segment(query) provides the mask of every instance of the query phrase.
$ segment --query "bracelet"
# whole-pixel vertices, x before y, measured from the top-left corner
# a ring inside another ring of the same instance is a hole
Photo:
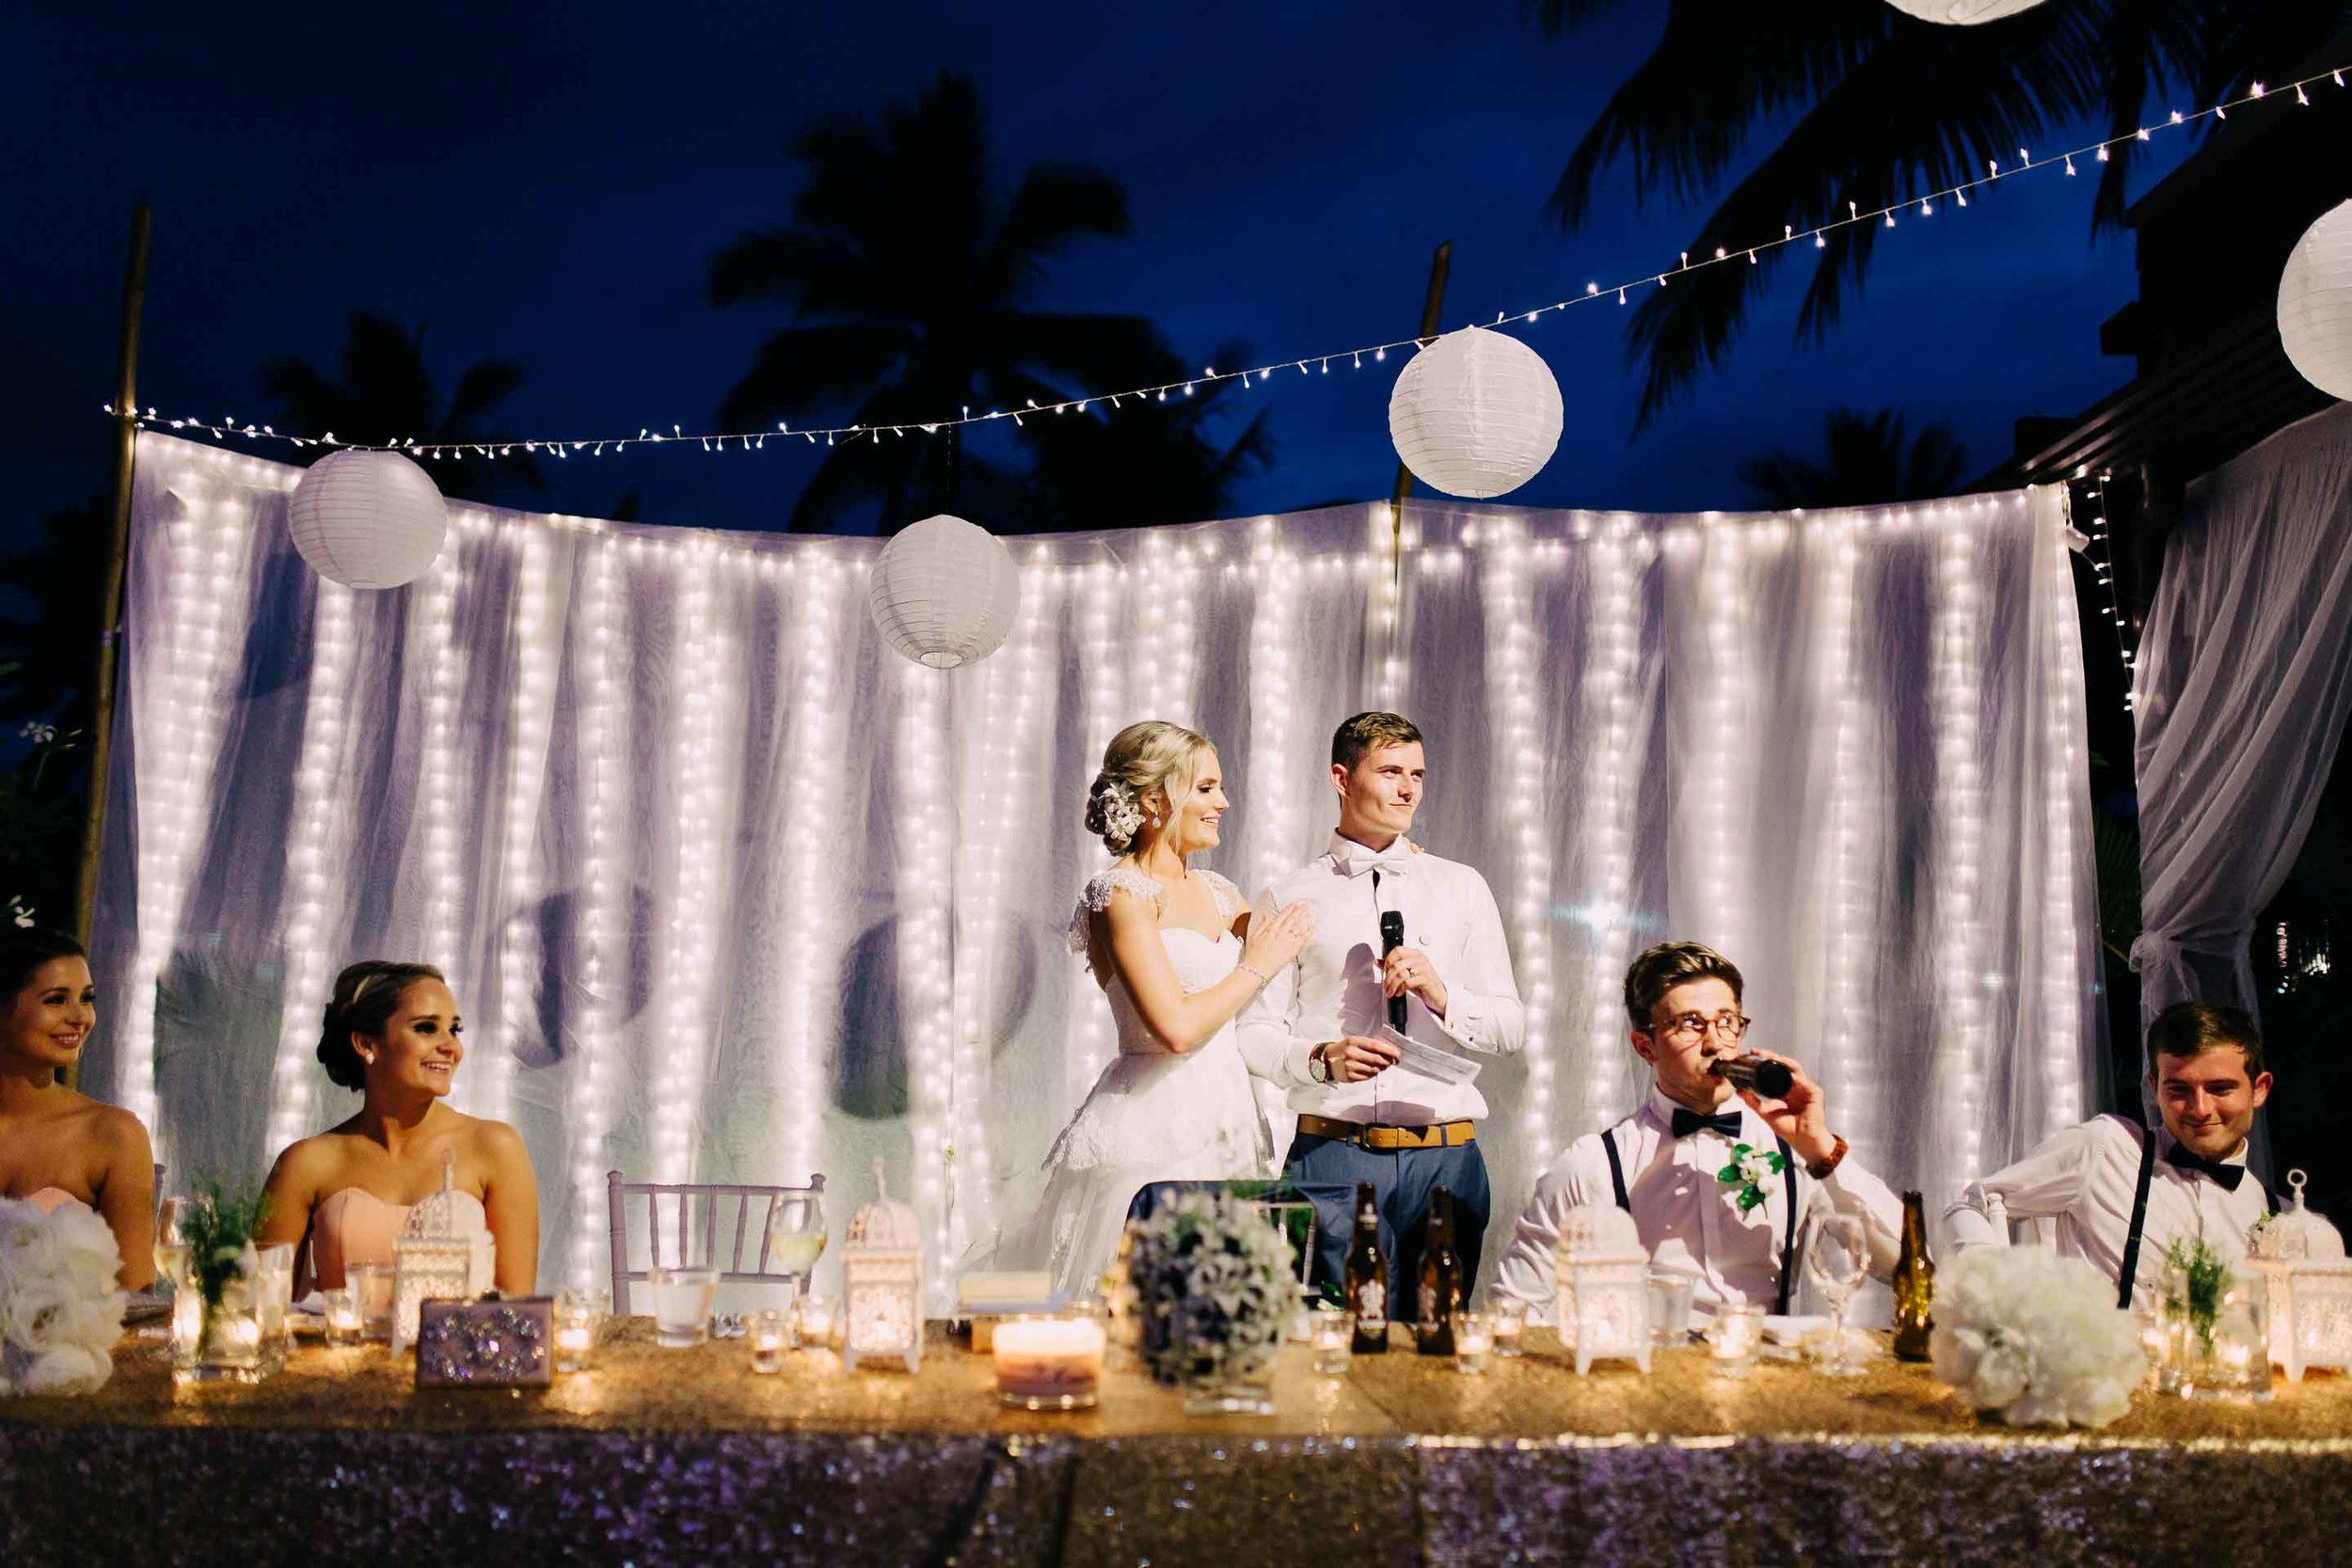
[[[1262,987],[1271,983],[1272,976],[1251,965],[1245,962],[1236,964],[1236,971],[1246,972],[1258,977]]]
[[[1806,1168],[1807,1174],[1817,1180],[1826,1180],[1839,1166],[1850,1149],[1847,1140],[1841,1136],[1834,1135],[1834,1146],[1829,1155],[1820,1162],[1807,1164]]]

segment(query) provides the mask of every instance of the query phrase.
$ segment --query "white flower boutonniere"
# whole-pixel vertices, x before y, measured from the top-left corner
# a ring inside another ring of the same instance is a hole
[[[1733,1145],[1733,1160],[1717,1173],[1719,1184],[1735,1189],[1737,1207],[1743,1214],[1767,1201],[1763,1182],[1786,1172],[1787,1158],[1775,1149],[1758,1149],[1746,1143]]]

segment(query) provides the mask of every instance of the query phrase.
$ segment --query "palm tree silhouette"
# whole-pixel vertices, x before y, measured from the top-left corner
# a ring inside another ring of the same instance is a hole
[[[1787,124],[1778,140],[1726,193],[1686,246],[1695,258],[1753,245],[1789,227],[1800,236],[1855,203],[1865,214],[1961,182],[2085,119],[2124,137],[2176,100],[2208,106],[2306,57],[2352,19],[2348,0],[2055,0],[1985,26],[1944,26],[1907,17],[1881,0],[1788,0],[1735,6],[1712,0],[1670,0],[1659,44],[1616,91],[1568,158],[1549,205],[1554,219],[1573,231],[1590,215],[1597,179],[1621,159],[1629,163],[1640,197],[1703,198],[1749,151],[1750,133],[1762,124]],[[1783,251],[1772,251],[1756,265],[1706,266],[1647,293],[1629,324],[1629,360],[1645,372],[1638,420],[1644,425],[1725,353]],[[1823,234],[1800,313],[1799,340],[1825,337],[1867,273],[1880,230],[1859,223]],[[2120,229],[2137,145],[2127,140],[2095,169],[2094,233]],[[1619,0],[1521,0],[1545,32],[1557,37],[1615,8]]]
[[[1818,461],[1779,448],[1743,461],[1738,473],[1761,507],[1775,511],[1868,505],[1933,499],[1953,493],[1965,478],[1966,451],[1948,426],[1930,422],[1907,442],[1903,416],[1887,408],[1868,415],[1838,407],[1824,416],[1825,460]]]
[[[793,203],[791,227],[744,232],[709,260],[707,289],[714,306],[782,301],[793,307],[793,324],[771,334],[719,411],[726,429],[765,428],[824,409],[871,434],[835,443],[795,503],[792,530],[823,530],[877,502],[883,532],[974,494],[1026,512],[1031,525],[1056,526],[1073,514],[1050,489],[1090,446],[1073,428],[1081,420],[1119,429],[1136,404],[1098,420],[1098,409],[1025,419],[1015,435],[1041,454],[1054,449],[1063,455],[1033,483],[974,453],[954,430],[897,437],[879,431],[995,409],[1052,408],[1084,392],[1141,385],[1176,363],[1149,322],[1138,316],[1051,311],[1033,305],[1052,263],[1083,238],[1124,235],[1131,229],[1124,189],[1111,174],[1086,165],[1036,165],[1024,170],[1009,197],[994,182],[978,94],[969,77],[946,73],[909,104],[888,105],[875,119],[838,118],[810,128],[791,149],[805,180]],[[1168,426],[1177,452],[1206,451],[1195,423]]]
[[[1228,398],[1249,396],[1230,380],[1138,402],[1129,401],[1117,410],[1033,420],[1030,441],[1036,455],[1025,526],[1032,529],[1084,530],[1139,527],[1200,520],[1226,515],[1238,479],[1271,466],[1274,449],[1263,405],[1250,415],[1237,436],[1224,443],[1208,428],[1228,414]],[[1169,355],[1143,370],[1138,381],[1155,385],[1182,380],[1187,370]],[[1216,349],[1212,364],[1247,364],[1247,347],[1231,341]]]
[[[263,367],[262,389],[278,404],[280,423],[316,436],[332,432],[341,443],[376,445],[405,438],[427,443],[494,443],[482,427],[482,420],[520,386],[524,372],[505,359],[478,360],[462,372],[448,405],[440,404],[422,353],[424,324],[410,331],[385,317],[354,311],[341,356],[341,380],[334,379],[299,357],[282,356]],[[532,452],[514,446],[488,459],[473,456],[427,464],[444,494],[488,501],[503,487],[543,488],[543,479]]]

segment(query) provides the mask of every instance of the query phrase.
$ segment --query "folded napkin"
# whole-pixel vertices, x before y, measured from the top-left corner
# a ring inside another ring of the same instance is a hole
[[[1830,1319],[1825,1315],[1785,1315],[1768,1314],[1763,1321],[1763,1332],[1766,1342],[1776,1345],[1800,1345],[1827,1329]]]

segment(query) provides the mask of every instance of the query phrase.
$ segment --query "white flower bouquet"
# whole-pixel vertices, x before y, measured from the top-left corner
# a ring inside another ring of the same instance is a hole
[[[69,1203],[49,1213],[30,1201],[0,1199],[0,1395],[85,1393],[104,1385],[113,1370],[112,1348],[121,1329],[126,1298],[116,1285],[119,1256],[112,1231],[102,1218],[81,1204]]]
[[[1193,1191],[1171,1196],[1134,1228],[1128,1264],[1142,1323],[1140,1353],[1157,1382],[1201,1386],[1245,1382],[1258,1375],[1269,1363],[1297,1293],[1290,1243],[1258,1206],[1225,1193]]]
[[[2083,1259],[2059,1256],[2047,1248],[1987,1246],[1965,1251],[1940,1272],[1936,1280],[1931,1356],[1934,1372],[1979,1411],[2018,1425],[2104,1427],[2123,1415],[2145,1372],[2145,1361],[2134,1319],[2115,1306],[2115,1286]]]

